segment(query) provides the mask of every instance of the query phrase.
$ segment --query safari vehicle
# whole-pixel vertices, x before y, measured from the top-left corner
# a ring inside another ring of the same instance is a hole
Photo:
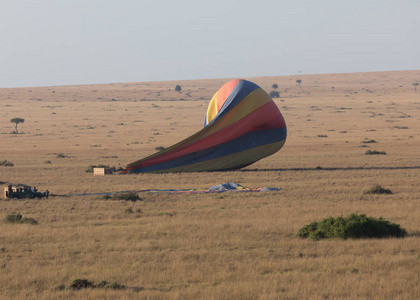
[[[47,191],[46,193],[38,192],[36,188],[23,184],[8,184],[4,189],[4,196],[5,198],[14,199],[20,199],[27,198],[31,199],[38,198],[42,198],[46,195]]]

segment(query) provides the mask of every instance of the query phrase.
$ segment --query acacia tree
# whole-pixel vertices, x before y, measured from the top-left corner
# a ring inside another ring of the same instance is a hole
[[[25,120],[22,118],[14,118],[10,120],[10,122],[15,123],[15,132],[18,133],[17,125],[20,123],[24,123]]]
[[[298,87],[301,88],[301,85],[302,81],[303,80],[299,79],[297,81],[296,79],[296,83],[300,86]]]
[[[274,90],[278,88],[278,83],[277,85],[276,83],[272,85],[272,87]]]
[[[419,83],[418,84],[417,82],[412,84],[414,87],[416,92],[416,89],[419,84]]]
[[[176,85],[175,90],[175,91],[180,92],[182,89],[183,88],[179,85]]]

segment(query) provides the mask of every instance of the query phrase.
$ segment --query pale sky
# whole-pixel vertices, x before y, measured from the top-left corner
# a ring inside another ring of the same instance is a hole
[[[420,70],[420,0],[241,0],[176,0],[9,0],[0,3],[0,87],[19,87],[174,80],[291,75],[337,73],[404,70]]]

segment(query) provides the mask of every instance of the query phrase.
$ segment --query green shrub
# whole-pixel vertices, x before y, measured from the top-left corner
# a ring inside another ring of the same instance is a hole
[[[63,158],[68,157],[63,153],[58,153],[56,157],[59,158]]]
[[[392,191],[389,189],[384,188],[381,186],[377,184],[370,188],[370,189],[365,191],[364,193],[367,194],[392,194]]]
[[[365,155],[386,155],[386,152],[384,151],[371,150],[367,150],[365,153]]]
[[[17,213],[18,214],[13,214],[6,216],[5,221],[6,223],[17,224],[28,224],[35,225],[38,223],[35,219],[31,218],[24,218],[21,214]]]
[[[320,222],[313,222],[300,229],[297,235],[302,238],[307,238],[317,240],[319,239],[334,238],[346,239],[351,238],[375,238],[398,237],[402,237],[406,236],[407,232],[397,224],[389,222],[381,217],[377,219],[361,214],[359,215],[354,213],[345,218],[341,216],[336,218],[330,217],[325,219]]]
[[[156,149],[154,150],[161,151],[166,149],[166,148],[162,146],[158,146],[154,148]]]

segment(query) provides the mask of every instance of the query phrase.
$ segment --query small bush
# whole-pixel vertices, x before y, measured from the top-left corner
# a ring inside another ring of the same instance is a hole
[[[115,193],[109,198],[107,199],[117,200],[121,200],[130,201],[134,202],[139,200],[140,201],[142,200],[137,193],[133,192],[126,192],[124,193]]]
[[[22,215],[20,214],[13,214],[6,216],[5,221],[5,222],[10,223],[19,223],[21,221],[22,217]]]
[[[94,288],[95,286],[92,282],[86,279],[75,279],[71,285],[70,284],[70,289],[75,290],[80,290],[86,288]]]
[[[377,184],[370,189],[365,191],[364,193],[367,194],[392,194],[392,191],[389,189],[384,188],[381,186]]]
[[[131,208],[133,207],[128,207],[130,208],[125,209],[125,213],[130,214],[134,213],[133,209]]]
[[[6,160],[2,161],[0,161],[0,166],[13,166],[15,165],[11,162]]]
[[[73,290],[78,290],[90,288],[100,288],[116,290],[126,289],[126,287],[125,286],[115,282],[109,283],[111,282],[103,281],[96,285],[93,282],[86,279],[75,279],[72,283],[69,288]],[[65,289],[64,285],[62,285],[58,287],[61,291]]]
[[[106,281],[102,281],[95,287],[102,288],[115,290],[119,290],[127,288],[125,286],[115,282],[111,283]]]
[[[159,147],[155,147],[155,150],[160,151],[167,149],[166,148],[162,146],[157,146]]]
[[[63,158],[68,157],[63,153],[58,153],[56,157],[59,158]]]
[[[320,222],[313,222],[300,229],[297,235],[302,238],[306,238],[318,240],[318,239],[337,238],[343,239],[354,238],[372,238],[403,237],[407,235],[407,232],[397,224],[389,222],[381,217],[377,219],[361,214],[359,215],[354,213],[345,218],[341,216],[336,218],[330,217],[325,219]]]
[[[182,88],[180,85],[176,85],[175,90],[175,91],[180,92],[181,92]]]
[[[365,140],[360,143],[376,143],[378,142],[373,139],[369,140]]]
[[[365,155],[386,155],[386,152],[384,151],[371,150],[367,150],[365,153]]]
[[[5,221],[6,223],[17,224],[28,224],[35,225],[38,223],[35,219],[31,218],[24,218],[21,214],[17,213],[18,214],[13,214],[6,216]]]

